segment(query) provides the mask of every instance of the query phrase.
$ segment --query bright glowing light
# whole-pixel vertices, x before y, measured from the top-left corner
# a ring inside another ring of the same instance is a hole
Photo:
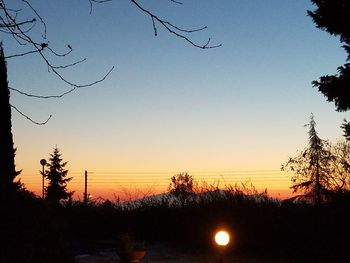
[[[220,246],[225,246],[229,243],[230,239],[230,238],[229,234],[225,231],[218,231],[215,235],[215,242]]]

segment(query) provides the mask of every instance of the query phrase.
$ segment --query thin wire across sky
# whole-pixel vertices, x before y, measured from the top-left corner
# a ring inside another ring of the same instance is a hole
[[[199,182],[199,183],[204,181],[210,183],[214,181],[219,181],[222,183],[230,183],[245,182],[249,180],[256,182],[285,182],[290,181],[290,177],[285,173],[278,170],[255,170],[237,171],[233,170],[231,171],[189,171],[188,173],[194,177],[195,181]],[[155,183],[160,184],[169,183],[172,176],[179,173],[174,172],[144,171],[139,172],[135,171],[88,171],[89,179],[90,184],[106,184],[111,183],[134,184],[140,184]],[[40,180],[39,175],[27,174],[23,174],[20,179],[26,184],[34,185],[35,184],[40,185]],[[69,172],[68,174],[72,177],[75,182],[82,182],[84,179],[84,172]]]

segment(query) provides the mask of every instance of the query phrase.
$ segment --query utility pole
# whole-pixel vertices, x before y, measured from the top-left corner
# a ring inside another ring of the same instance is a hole
[[[85,180],[84,195],[84,204],[87,204],[88,199],[87,192],[87,180],[88,174],[86,170],[85,171]]]

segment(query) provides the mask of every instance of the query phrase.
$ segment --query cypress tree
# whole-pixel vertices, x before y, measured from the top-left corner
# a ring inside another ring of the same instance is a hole
[[[0,193],[5,193],[9,191],[13,190],[19,187],[20,183],[18,182],[14,182],[15,177],[21,172],[16,172],[15,167],[15,163],[14,159],[15,155],[15,150],[13,146],[13,137],[12,132],[11,113],[10,98],[10,94],[7,77],[7,67],[3,50],[2,43],[0,43]]]

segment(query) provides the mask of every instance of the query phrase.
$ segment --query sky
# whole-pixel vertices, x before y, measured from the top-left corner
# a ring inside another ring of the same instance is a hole
[[[35,125],[13,111],[13,140],[17,148],[16,167],[22,170],[21,179],[28,189],[41,194],[40,158],[48,159],[57,144],[73,179],[69,185],[69,190],[75,190],[75,198],[82,198],[85,169],[89,176],[89,191],[93,196],[112,199],[118,196],[135,196],[166,191],[172,175],[187,171],[200,183],[227,185],[242,182],[249,182],[259,189],[267,188],[274,197],[287,197],[290,193],[290,176],[280,171],[281,165],[307,145],[307,128],[303,126],[308,122],[312,112],[315,117],[320,138],[336,141],[342,138],[340,126],[347,114],[336,112],[333,104],[328,102],[310,83],[322,75],[336,73],[336,68],[345,63],[346,56],[338,39],[316,28],[306,12],[314,9],[310,1],[250,0],[184,0],[182,5],[162,0],[138,1],[146,8],[176,25],[189,29],[209,26],[205,30],[188,35],[194,42],[205,43],[210,36],[212,45],[223,44],[220,48],[201,50],[167,32],[157,24],[158,35],[154,35],[151,19],[139,10],[128,0],[118,0],[94,6],[91,15],[88,0],[31,1],[46,23],[49,45],[59,51],[66,51],[67,43],[74,48],[71,56],[54,59],[55,64],[67,64],[86,57],[85,62],[62,73],[65,78],[79,84],[89,83],[102,77],[111,67],[115,67],[106,80],[92,87],[80,89],[60,99],[43,100],[26,97],[12,92],[10,102],[36,121],[43,121],[52,113],[52,119],[44,126]],[[70,88],[57,78],[35,54],[7,60],[9,86],[23,91],[43,95],[60,94]],[[14,40],[2,35],[5,55],[17,54],[20,49]],[[43,27],[39,22],[32,33],[38,36],[42,33]],[[31,17],[29,10],[24,10],[23,17]]]

